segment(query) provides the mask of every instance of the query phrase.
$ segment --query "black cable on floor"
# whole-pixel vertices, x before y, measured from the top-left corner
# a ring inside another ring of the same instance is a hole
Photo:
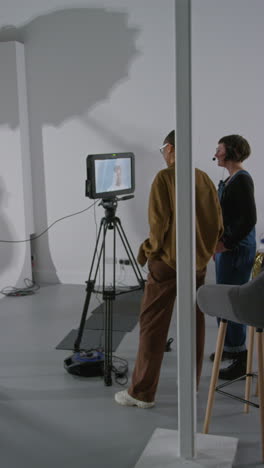
[[[25,278],[24,280],[25,286],[25,288],[18,288],[10,286],[5,287],[1,290],[0,291],[1,294],[6,296],[7,297],[18,297],[27,296],[35,294],[36,291],[40,289],[40,286],[29,278]]]
[[[114,374],[115,382],[120,385],[123,386],[127,384],[128,380],[128,362],[126,359],[113,355],[112,358],[112,373]],[[97,348],[96,351],[104,353],[103,348]]]
[[[117,361],[118,362],[122,364],[117,367],[117,366],[113,364],[112,367],[112,371],[114,374],[116,383],[122,386],[126,385],[128,381],[128,361],[122,358],[115,356],[113,356],[113,362]]]

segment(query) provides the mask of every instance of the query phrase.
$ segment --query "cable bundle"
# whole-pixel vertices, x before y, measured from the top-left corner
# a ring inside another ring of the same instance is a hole
[[[39,288],[40,290],[40,286],[38,285],[33,281],[28,278],[24,278],[25,288],[18,288],[10,286],[8,286],[1,290],[0,293],[8,297],[19,297],[33,295]]]

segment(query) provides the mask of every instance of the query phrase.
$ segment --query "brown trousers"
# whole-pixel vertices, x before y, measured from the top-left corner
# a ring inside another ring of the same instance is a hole
[[[149,271],[142,302],[139,322],[140,328],[139,346],[131,384],[128,391],[130,395],[138,399],[146,402],[150,402],[154,401],[159,379],[160,371],[166,344],[174,304],[176,296],[176,271],[160,260],[151,260],[148,265]],[[205,332],[205,322],[204,315],[196,305],[196,336],[197,344],[196,348],[197,370],[197,388],[199,383],[202,367],[204,350]],[[203,284],[205,279],[206,269],[196,272],[196,285],[197,289]]]

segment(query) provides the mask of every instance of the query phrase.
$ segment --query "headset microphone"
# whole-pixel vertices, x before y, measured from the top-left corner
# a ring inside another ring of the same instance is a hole
[[[211,159],[214,161],[217,159],[214,157]]]

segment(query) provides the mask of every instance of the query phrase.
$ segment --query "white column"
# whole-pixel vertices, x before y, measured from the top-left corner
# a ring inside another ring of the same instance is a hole
[[[177,260],[177,336],[178,378],[178,431],[159,428],[156,429],[137,463],[135,468],[181,468],[185,466],[192,468],[208,467],[215,468],[222,466],[231,467],[235,457],[238,439],[204,434],[196,434],[196,353],[195,274],[195,208],[194,169],[192,163],[191,95],[191,0],[175,0],[176,26],[176,139],[177,158],[176,163],[176,186]]]
[[[195,454],[196,408],[196,331],[195,308],[195,235],[194,231],[195,215],[194,184],[194,170],[192,160],[192,142],[191,107],[191,0],[175,0],[176,26],[176,146],[177,153],[176,164],[176,199],[177,251],[177,325],[178,335],[177,339],[178,373],[178,405],[179,427],[179,456],[183,458],[192,458]]]
[[[15,44],[16,50],[17,78],[18,100],[18,110],[20,126],[20,135],[22,159],[23,181],[23,186],[25,205],[25,217],[27,229],[27,238],[31,234],[35,232],[33,214],[33,196],[32,185],[31,162],[30,152],[29,133],[28,97],[27,92],[25,61],[25,55],[24,44],[16,42]]]
[[[1,106],[0,128],[1,146],[0,160],[1,164],[0,185],[0,239],[10,241],[24,240],[28,239],[33,230],[32,197],[31,177],[29,148],[27,96],[24,51],[24,45],[17,42],[2,42],[0,46],[1,77],[0,84]],[[0,256],[1,260],[0,279],[1,287],[10,286],[25,287],[24,278],[31,278],[31,266],[30,243],[4,243],[0,242]]]

